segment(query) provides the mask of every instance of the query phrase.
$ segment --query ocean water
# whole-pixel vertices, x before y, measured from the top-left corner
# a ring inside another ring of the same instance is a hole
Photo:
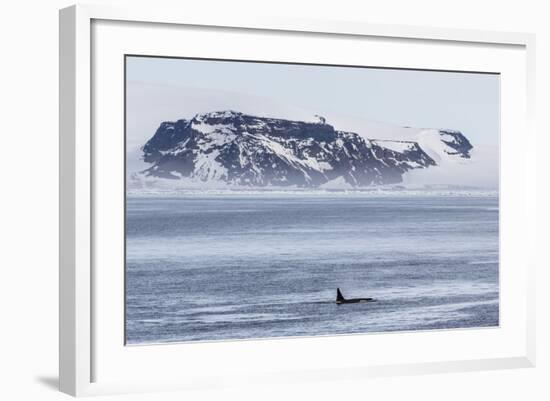
[[[243,339],[288,336],[301,336],[499,326],[498,223],[498,196],[413,196],[329,195],[302,195],[191,194],[174,197],[128,197],[126,231],[126,340],[128,344]],[[374,297],[376,302],[341,305],[334,303],[338,286],[346,297]]]

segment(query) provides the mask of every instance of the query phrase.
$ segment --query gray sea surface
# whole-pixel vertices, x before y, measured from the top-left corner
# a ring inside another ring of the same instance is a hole
[[[288,336],[304,336],[415,330],[490,327],[499,325],[499,285],[498,196],[389,195],[385,196],[358,195],[248,194],[190,194],[173,197],[128,197],[126,208],[126,340],[128,344],[243,339]],[[374,297],[376,302],[341,305],[334,303],[338,286],[346,297]]]

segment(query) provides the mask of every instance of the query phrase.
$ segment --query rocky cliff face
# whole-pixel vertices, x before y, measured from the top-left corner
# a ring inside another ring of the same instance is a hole
[[[231,111],[222,111],[196,115],[193,119],[162,123],[153,136],[143,147],[143,159],[152,166],[142,172],[143,176],[175,179],[190,178],[203,181],[221,181],[231,185],[248,186],[281,186],[318,187],[334,180],[341,180],[354,187],[400,183],[404,173],[410,170],[436,166],[440,157],[469,158],[472,145],[460,132],[448,130],[433,130],[424,142],[430,145],[430,150],[424,149],[421,141],[368,140],[355,133],[336,130],[321,118],[317,123],[258,117]]]

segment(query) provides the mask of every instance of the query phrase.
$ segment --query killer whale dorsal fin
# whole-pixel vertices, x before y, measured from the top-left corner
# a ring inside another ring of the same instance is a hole
[[[345,299],[342,294],[339,288],[337,288],[337,293],[336,300],[337,302],[341,302],[345,301]]]

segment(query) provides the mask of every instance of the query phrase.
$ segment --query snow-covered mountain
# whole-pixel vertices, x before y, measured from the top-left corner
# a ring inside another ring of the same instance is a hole
[[[188,179],[201,182],[219,182],[239,186],[272,186],[321,187],[336,183],[357,187],[401,183],[405,173],[413,170],[434,168],[447,163],[461,163],[468,160],[473,146],[460,131],[429,129],[423,130],[411,129],[407,140],[371,139],[357,133],[337,130],[320,116],[315,123],[253,116],[233,111],[216,111],[173,122],[163,122],[152,137],[142,148],[144,161],[151,166],[135,175],[135,179],[161,178],[177,180]]]

